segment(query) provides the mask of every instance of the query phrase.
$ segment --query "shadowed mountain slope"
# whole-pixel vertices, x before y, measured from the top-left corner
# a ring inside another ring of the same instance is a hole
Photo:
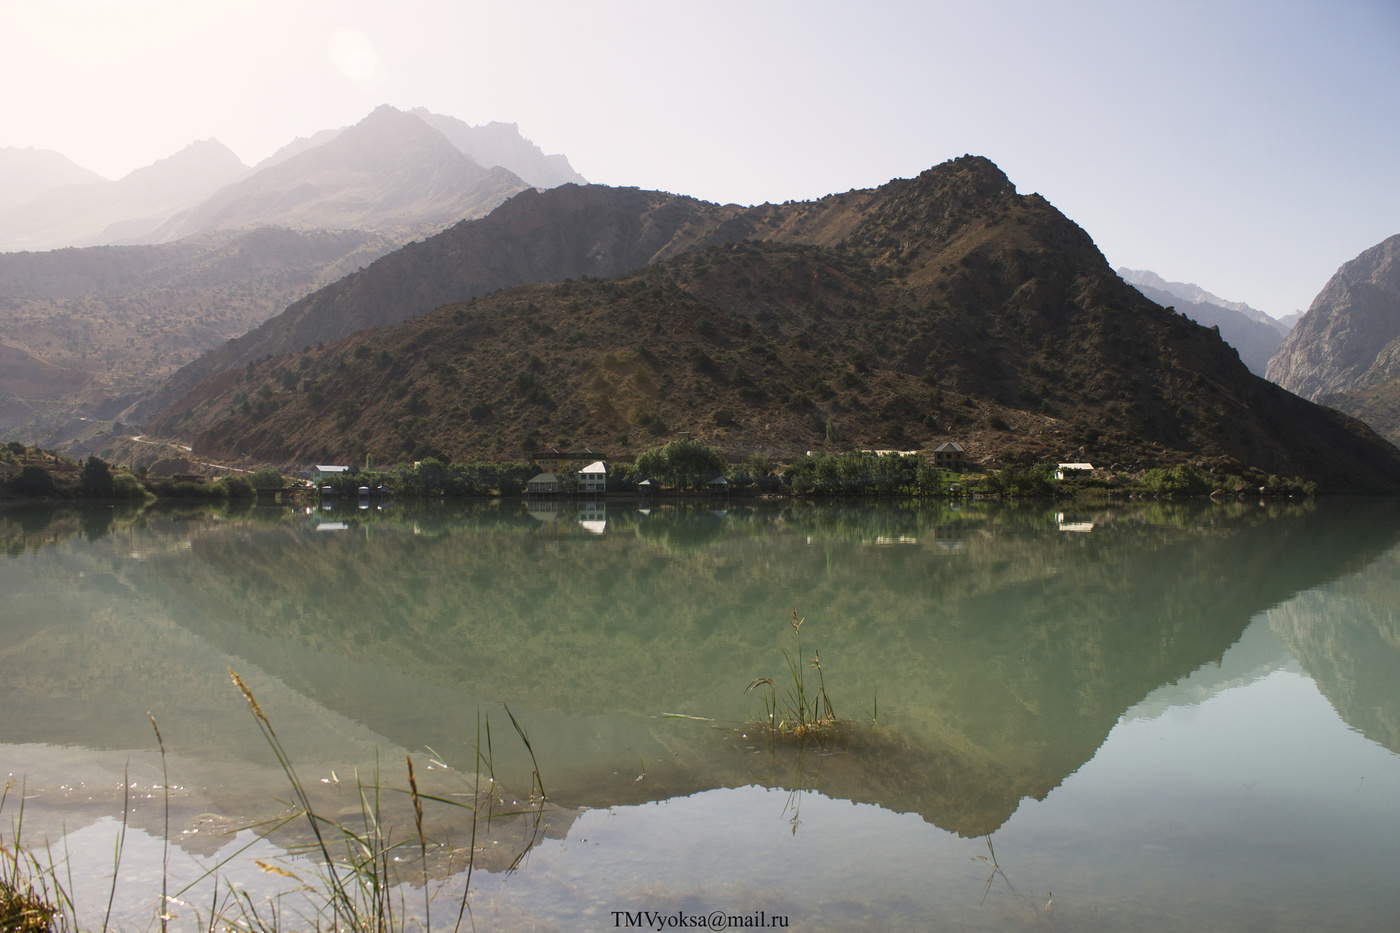
[[[1283,341],[1283,336],[1276,327],[1256,320],[1234,309],[1212,302],[1194,302],[1154,286],[1133,281],[1124,277],[1147,297],[1163,307],[1171,307],[1205,327],[1218,327],[1222,338],[1239,352],[1241,359],[1254,375],[1264,376],[1269,362]]]
[[[348,335],[361,329],[395,323],[450,302],[464,300],[513,285],[586,276],[603,277],[633,269],[691,247],[740,210],[664,193],[603,187],[566,185],[543,193],[529,188],[479,221],[461,223],[425,241],[410,244],[368,267],[305,298],[250,332],[186,365],[154,396],[131,413],[131,421],[150,420],[208,376],[257,360]]]
[[[1024,196],[985,158],[965,157],[881,187],[799,204],[723,207],[653,193],[567,188],[517,197],[487,218],[401,251],[301,303],[264,327],[263,334],[315,317],[349,330],[436,300],[433,266],[461,268],[439,255],[458,237],[490,239],[470,254],[497,257],[518,273],[570,265],[580,275],[614,263],[653,264],[607,280],[515,287],[291,356],[248,363],[208,379],[168,412],[153,429],[193,439],[201,452],[288,460],[389,460],[427,450],[462,458],[512,454],[543,440],[627,452],[654,446],[676,430],[700,433],[736,455],[755,450],[792,457],[832,436],[856,446],[917,446],[958,439],[985,463],[1087,458],[1125,470],[1186,460],[1232,472],[1245,466],[1316,481],[1327,491],[1400,489],[1400,452],[1360,424],[1253,377],[1217,333],[1159,307],[1115,275],[1086,233],[1037,195]],[[557,210],[574,199],[629,210]],[[305,331],[290,343],[311,345],[319,331]]]

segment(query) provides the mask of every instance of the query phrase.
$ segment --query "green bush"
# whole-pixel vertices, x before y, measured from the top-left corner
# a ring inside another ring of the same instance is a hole
[[[255,498],[257,494],[254,482],[242,475],[231,475],[222,479],[219,485],[223,487],[224,493],[228,498],[243,499]]]
[[[286,485],[286,481],[280,472],[271,468],[263,468],[255,472],[251,479],[251,484],[254,489],[263,490],[280,490]]]
[[[1171,469],[1157,468],[1147,471],[1143,480],[1144,486],[1160,495],[1171,496],[1188,496],[1205,495],[1212,491],[1213,485],[1208,477],[1199,473],[1189,465],[1182,464]]]
[[[111,498],[114,494],[114,480],[108,464],[97,456],[91,456],[82,465],[80,480],[80,490],[85,497],[96,498]]]
[[[9,485],[11,491],[17,495],[35,497],[50,497],[56,494],[55,484],[50,473],[42,467],[31,465],[23,467],[19,474]]]
[[[115,474],[113,484],[113,494],[115,498],[130,499],[140,499],[145,497],[146,490],[133,474],[123,473]]]
[[[1033,467],[1008,467],[996,473],[989,474],[978,483],[976,491],[983,494],[1010,497],[1040,497],[1054,495],[1056,486],[1051,469],[1047,465]]]

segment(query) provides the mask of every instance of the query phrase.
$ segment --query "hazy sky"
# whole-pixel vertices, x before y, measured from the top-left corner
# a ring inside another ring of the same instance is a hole
[[[111,179],[212,135],[252,164],[299,135],[356,122],[382,102],[404,109],[421,106],[471,122],[512,121],[547,152],[562,152],[592,182],[653,188],[744,204],[810,198],[909,176],[963,152],[989,156],[1023,192],[1038,191],[1090,233],[1112,264],[1153,270],[1281,316],[1306,305],[1340,264],[1400,229],[1400,0],[1209,2],[755,2],[334,2],[0,1],[0,144],[55,149]]]

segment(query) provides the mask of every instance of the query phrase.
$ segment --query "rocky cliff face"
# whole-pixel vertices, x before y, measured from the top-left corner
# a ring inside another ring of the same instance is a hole
[[[1267,368],[1266,378],[1301,396],[1315,400],[1328,395],[1355,390],[1394,377],[1396,353],[1382,353],[1400,334],[1400,235],[1396,235],[1369,249],[1341,267],[1314,300],[1306,314],[1287,337]],[[1371,372],[1380,357],[1381,369]]]

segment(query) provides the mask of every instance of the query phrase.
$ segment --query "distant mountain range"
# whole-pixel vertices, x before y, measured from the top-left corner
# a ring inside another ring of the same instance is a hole
[[[206,140],[113,182],[73,174],[84,172],[55,152],[39,158],[15,154],[29,150],[6,150],[0,168],[0,251],[40,251],[65,247],[169,242],[194,233],[272,225],[301,229],[362,229],[380,232],[411,231],[405,240],[465,218],[480,216],[524,188],[582,180],[562,156],[546,156],[509,124],[494,123],[480,128],[422,110],[407,114],[384,105],[353,127],[325,131],[292,143],[251,170],[217,140]]]
[[[1232,302],[1206,291],[1194,283],[1170,282],[1150,270],[1134,270],[1121,267],[1117,270],[1120,276],[1134,286],[1147,286],[1169,294],[1182,301],[1198,305],[1210,305],[1230,310],[1241,314],[1253,321],[1270,326],[1283,335],[1290,329],[1290,325],[1242,302]]]
[[[103,181],[49,188],[35,198],[0,212],[0,251],[40,251],[65,247],[124,242],[139,238],[174,213],[200,202],[222,187],[246,175],[248,170],[232,151],[213,139],[191,144],[179,153],[133,172],[118,181]]]
[[[476,127],[422,110],[410,114],[382,106],[356,125],[295,140],[251,170],[218,141],[204,141],[111,183],[49,151],[0,149],[0,251],[0,295],[0,340],[9,373],[0,382],[0,430],[35,441],[68,432],[75,417],[111,416],[203,352],[245,332],[306,294],[419,237],[427,236],[463,218],[481,216],[512,195],[562,181],[583,181],[562,155],[546,156],[508,123]]]
[[[757,450],[785,459],[837,437],[837,446],[920,447],[957,439],[977,461],[995,465],[1082,458],[1124,471],[1190,461],[1205,470],[1301,476],[1333,491],[1400,490],[1400,452],[1355,420],[1304,401],[1249,373],[1219,334],[1160,308],[1114,274],[1087,234],[1037,195],[1023,196],[989,160],[965,156],[907,180],[812,201],[744,208],[631,189],[568,186],[518,195],[489,215],[398,251],[306,299],[196,368],[208,374],[156,420],[151,431],[189,439],[202,454],[293,462],[324,460],[389,462],[407,456],[518,457],[536,443],[587,446],[625,457],[685,430],[738,456]]]
[[[1241,302],[1228,302],[1192,284],[1166,281],[1152,271],[1120,268],[1116,271],[1121,277],[1159,305],[1173,308],[1206,327],[1217,326],[1222,338],[1239,352],[1241,360],[1256,375],[1263,376],[1270,360],[1279,347],[1289,328],[1270,316]]]

